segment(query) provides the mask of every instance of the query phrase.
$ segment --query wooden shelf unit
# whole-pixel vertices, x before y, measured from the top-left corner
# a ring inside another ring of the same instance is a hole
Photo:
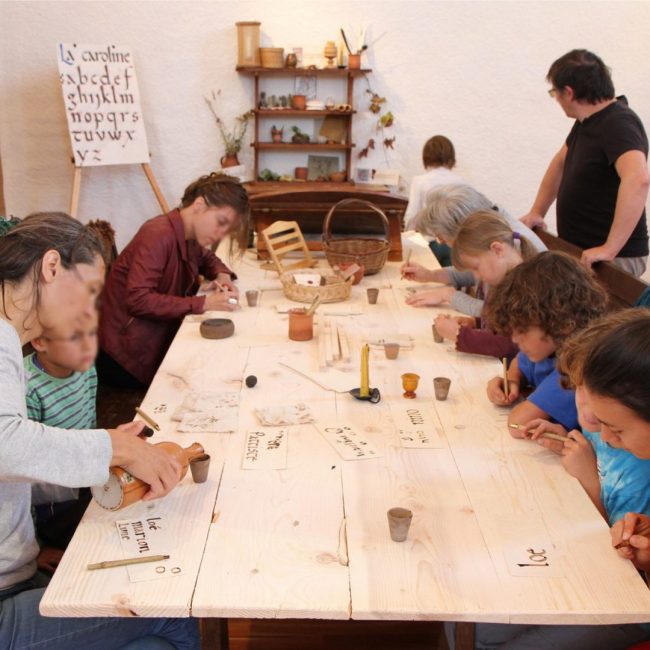
[[[269,109],[260,109],[260,79],[266,77],[272,78],[287,77],[293,79],[302,76],[311,76],[329,78],[339,78],[346,81],[346,103],[354,107],[354,80],[369,73],[371,69],[323,68],[319,69],[299,68],[287,68],[237,67],[237,72],[252,77],[254,81],[254,132],[252,146],[254,150],[254,178],[258,183],[260,152],[267,151],[341,151],[345,153],[345,168],[347,179],[351,180],[352,164],[352,150],[355,146],[352,140],[352,119],[356,112],[354,108],[345,111],[329,110],[298,110],[291,108]],[[324,117],[332,115],[346,119],[346,144],[320,144],[316,143],[296,144],[288,142],[278,143],[260,141],[260,119],[265,118],[275,118],[279,119],[295,117],[306,118]],[[324,182],[320,185],[329,185],[329,182]]]

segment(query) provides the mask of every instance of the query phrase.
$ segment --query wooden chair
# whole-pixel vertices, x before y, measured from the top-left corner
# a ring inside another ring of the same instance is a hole
[[[262,268],[267,268],[275,270],[280,274],[290,270],[314,267],[317,263],[312,257],[299,226],[296,221],[276,221],[261,232],[272,262],[263,263]],[[304,257],[288,264],[283,264],[284,258],[290,253],[302,250]]]

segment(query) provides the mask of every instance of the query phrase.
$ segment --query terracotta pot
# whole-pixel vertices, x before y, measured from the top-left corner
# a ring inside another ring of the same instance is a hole
[[[297,110],[306,110],[306,95],[293,95],[292,100],[292,107]]]
[[[221,167],[224,168],[236,166],[240,164],[236,153],[234,154],[227,154],[223,156],[220,160]]]
[[[348,69],[361,69],[361,54],[348,54]]]
[[[294,175],[296,179],[305,180],[307,179],[308,175],[308,168],[306,167],[296,167],[294,171]]]
[[[329,176],[329,180],[332,182],[344,182],[346,179],[346,172],[344,171],[338,171],[336,172],[332,172]]]
[[[359,269],[355,272],[353,276],[353,280],[352,284],[357,285],[362,279],[364,275],[365,267],[359,263]],[[339,268],[344,271],[354,263],[350,262],[348,263],[343,263],[339,264]]]

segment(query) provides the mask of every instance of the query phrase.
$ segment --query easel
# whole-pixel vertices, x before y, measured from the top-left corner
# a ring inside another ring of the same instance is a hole
[[[149,163],[141,163],[142,168],[164,214],[169,212],[169,208],[158,185]],[[75,166],[70,207],[70,215],[76,218],[77,214],[80,193],[81,181],[81,175],[82,167]]]

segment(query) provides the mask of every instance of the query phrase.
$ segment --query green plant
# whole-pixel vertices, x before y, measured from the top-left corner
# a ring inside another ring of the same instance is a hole
[[[225,148],[226,155],[236,155],[241,149],[243,140],[247,130],[248,122],[255,114],[252,110],[246,112],[240,115],[235,118],[236,122],[234,129],[230,131],[227,130],[223,121],[219,116],[216,111],[215,105],[218,97],[222,91],[216,93],[212,90],[211,97],[204,97],[217,123]]]

